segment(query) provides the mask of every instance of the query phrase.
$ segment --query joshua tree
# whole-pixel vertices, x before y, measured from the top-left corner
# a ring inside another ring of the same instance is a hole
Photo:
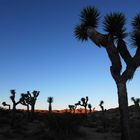
[[[131,100],[135,103],[133,104],[137,107],[135,108],[138,108],[140,103],[140,98],[137,98],[131,97]]]
[[[111,62],[110,71],[112,76],[115,81],[118,91],[118,99],[120,112],[121,132],[122,132],[121,139],[124,140],[129,140],[129,119],[128,104],[127,89],[126,85],[127,81],[132,79],[134,74],[136,70],[140,65],[140,14],[136,15],[133,20],[132,23],[132,33],[130,34],[126,33],[125,23],[125,18],[124,14],[120,12],[107,14],[104,19],[103,23],[104,31],[107,33],[103,34],[96,30],[98,23],[100,14],[98,11],[95,7],[87,7],[81,11],[80,20],[80,24],[76,26],[75,30],[75,34],[76,38],[83,41],[89,39],[97,46],[100,48],[103,47],[106,51]],[[133,45],[136,50],[136,52],[133,57],[127,48],[127,44],[125,38],[129,35],[130,35],[131,40]],[[122,58],[125,63],[126,67],[124,71],[122,71]]]
[[[105,111],[103,106],[104,102],[104,101],[101,100],[99,105],[101,108],[102,112],[104,112]]]
[[[52,112],[52,107],[53,97],[48,97],[47,101],[49,104],[49,112]]]
[[[91,114],[92,111],[92,105],[90,104],[88,104],[88,107]]]
[[[10,104],[5,103],[7,102],[2,102],[3,107],[4,106],[8,106],[8,107],[10,111]]]
[[[72,113],[72,111],[75,112],[75,105],[68,105],[69,109],[70,109],[70,113]]]
[[[27,112],[29,112],[29,101],[28,94],[26,94],[22,93],[21,95],[20,102],[21,104],[27,107]]]
[[[85,113],[87,113],[87,108],[88,102],[87,104],[88,100],[88,96],[87,95],[85,99],[84,97],[80,99],[82,100],[78,102],[78,105],[80,105],[84,107],[85,109]]]
[[[10,99],[12,100],[13,106],[13,111],[15,112],[16,111],[16,107],[20,102],[20,100],[16,102],[15,100],[15,96],[16,94],[15,90],[10,90],[11,94]]]
[[[26,103],[30,105],[31,107],[31,113],[34,114],[35,106],[36,101],[38,96],[39,96],[40,91],[38,91],[34,90],[32,93],[32,94],[28,91],[27,90],[27,94],[23,96],[26,96]]]

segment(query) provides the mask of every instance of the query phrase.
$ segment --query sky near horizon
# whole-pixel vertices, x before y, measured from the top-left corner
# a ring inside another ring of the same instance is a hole
[[[104,100],[104,104],[105,108],[118,107],[117,89],[114,81],[111,76],[109,68],[110,66],[110,62],[104,49],[96,47],[89,39],[87,42],[81,42],[76,39],[73,32],[75,27],[79,22],[79,14],[82,9],[88,6],[95,6],[101,13],[101,17],[99,30],[102,30],[102,24],[103,16],[110,12],[117,11],[123,11],[128,20],[126,26],[129,32],[132,30],[130,25],[133,17],[140,12],[140,7],[139,9],[140,1],[138,0],[72,0],[0,0],[0,106],[3,101],[12,104],[9,98],[11,89],[15,89],[17,93],[16,99],[18,100],[21,93],[28,91],[39,90],[40,94],[37,101],[36,108],[39,109],[48,109],[47,97],[50,96],[54,97],[53,109],[58,109],[67,108],[69,104],[73,104],[80,100],[82,97],[89,96],[89,102],[94,107],[99,110],[99,104],[100,100]],[[138,69],[135,74],[133,80],[127,83],[128,89],[129,105],[133,103],[129,100],[132,96],[139,97],[140,87],[139,85],[140,81],[140,69]],[[134,49],[129,44],[129,50],[133,53]],[[23,106],[19,105],[18,108],[24,108]]]

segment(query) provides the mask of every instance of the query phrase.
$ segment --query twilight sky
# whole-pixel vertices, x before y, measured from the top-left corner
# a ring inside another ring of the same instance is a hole
[[[99,30],[102,31],[102,24],[103,16],[112,11],[120,11],[124,12],[127,18],[127,27],[129,33],[131,28],[130,26],[133,16],[140,12],[140,7],[139,9],[140,1],[138,0],[0,0],[0,104],[4,101],[11,103],[9,98],[10,94],[10,89],[16,89],[17,93],[17,101],[19,98],[21,93],[28,91],[39,90],[40,94],[37,101],[36,108],[41,109],[48,109],[47,99],[48,95],[54,97],[53,109],[58,109],[67,108],[68,105],[76,103],[81,97],[89,96],[89,101],[97,110],[100,100],[104,100],[105,104],[105,108],[117,107],[118,105],[117,91],[115,83],[112,78],[109,70],[110,62],[104,49],[96,47],[91,41],[83,42],[76,40],[73,33],[75,25],[79,23],[79,15],[81,10],[87,6],[94,6],[98,8],[101,13],[101,17]],[[130,99],[132,96],[139,97],[140,87],[139,85],[140,81],[140,70],[138,69],[135,74],[134,79],[127,84],[128,88],[129,104],[133,104]],[[134,50],[130,44],[129,48],[132,54]],[[18,108],[25,108],[19,105]]]

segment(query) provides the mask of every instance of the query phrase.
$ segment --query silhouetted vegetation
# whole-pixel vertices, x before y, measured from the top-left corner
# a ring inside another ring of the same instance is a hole
[[[128,140],[130,139],[129,134],[129,115],[128,104],[127,89],[126,85],[127,81],[132,79],[136,70],[140,65],[140,14],[137,15],[133,18],[132,23],[132,29],[131,34],[127,33],[125,25],[126,25],[126,19],[125,15],[121,12],[115,12],[107,14],[104,18],[103,23],[103,28],[105,32],[104,34],[97,31],[97,27],[99,22],[100,14],[100,12],[94,7],[87,7],[82,10],[80,16],[80,24],[76,26],[74,31],[75,35],[76,38],[82,41],[86,41],[89,39],[97,46],[101,48],[102,46],[106,51],[107,53],[111,63],[110,70],[112,77],[114,80],[116,84],[118,92],[118,99],[120,111],[120,119],[122,136],[121,140]],[[132,56],[128,49],[127,44],[125,39],[129,34],[130,36],[131,40],[131,43],[136,50],[134,56]],[[126,65],[126,66],[123,72],[122,69],[122,59]]]
[[[2,102],[3,107],[4,106],[8,106],[8,107],[10,111],[10,104],[5,103],[7,102]]]
[[[79,101],[77,105],[83,106],[85,109],[85,113],[87,113],[87,109],[88,101],[88,96],[85,97],[87,98],[82,97],[81,100],[82,101]]]
[[[52,109],[53,97],[48,97],[47,101],[49,104],[49,110],[48,108],[49,112],[52,112]]]
[[[139,103],[140,105],[140,98],[137,98],[131,97],[131,99],[134,103],[135,106],[138,107],[140,106]]]
[[[91,114],[92,111],[92,105],[90,104],[88,104],[88,107]]]

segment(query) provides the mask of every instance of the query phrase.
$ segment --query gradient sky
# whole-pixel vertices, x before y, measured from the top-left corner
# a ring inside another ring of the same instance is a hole
[[[79,23],[79,15],[81,10],[87,6],[95,6],[101,11],[101,21],[103,20],[103,16],[112,11],[121,11],[125,13],[128,20],[127,27],[129,32],[131,28],[130,25],[134,15],[140,12],[140,7],[139,9],[140,1],[138,0],[0,0],[0,102],[5,101],[10,104],[11,102],[9,98],[10,94],[10,89],[16,89],[17,93],[17,101],[21,95],[19,94],[28,91],[39,90],[40,94],[37,101],[36,108],[41,109],[48,109],[47,99],[48,95],[54,97],[53,109],[58,109],[67,108],[68,105],[76,103],[81,97],[89,96],[89,101],[97,110],[100,100],[104,100],[105,104],[105,108],[117,107],[118,105],[117,91],[115,83],[112,78],[109,70],[110,62],[104,49],[96,47],[90,40],[87,42],[81,42],[75,39],[73,32],[75,25]],[[132,96],[139,97],[140,87],[139,85],[140,81],[140,70],[136,70],[134,79],[127,84],[128,88],[129,104],[133,104],[130,99]],[[132,45],[128,49],[133,53]],[[17,108],[23,108],[20,104]],[[102,27],[102,23],[100,21],[100,26]],[[99,30],[103,30],[100,27]]]

